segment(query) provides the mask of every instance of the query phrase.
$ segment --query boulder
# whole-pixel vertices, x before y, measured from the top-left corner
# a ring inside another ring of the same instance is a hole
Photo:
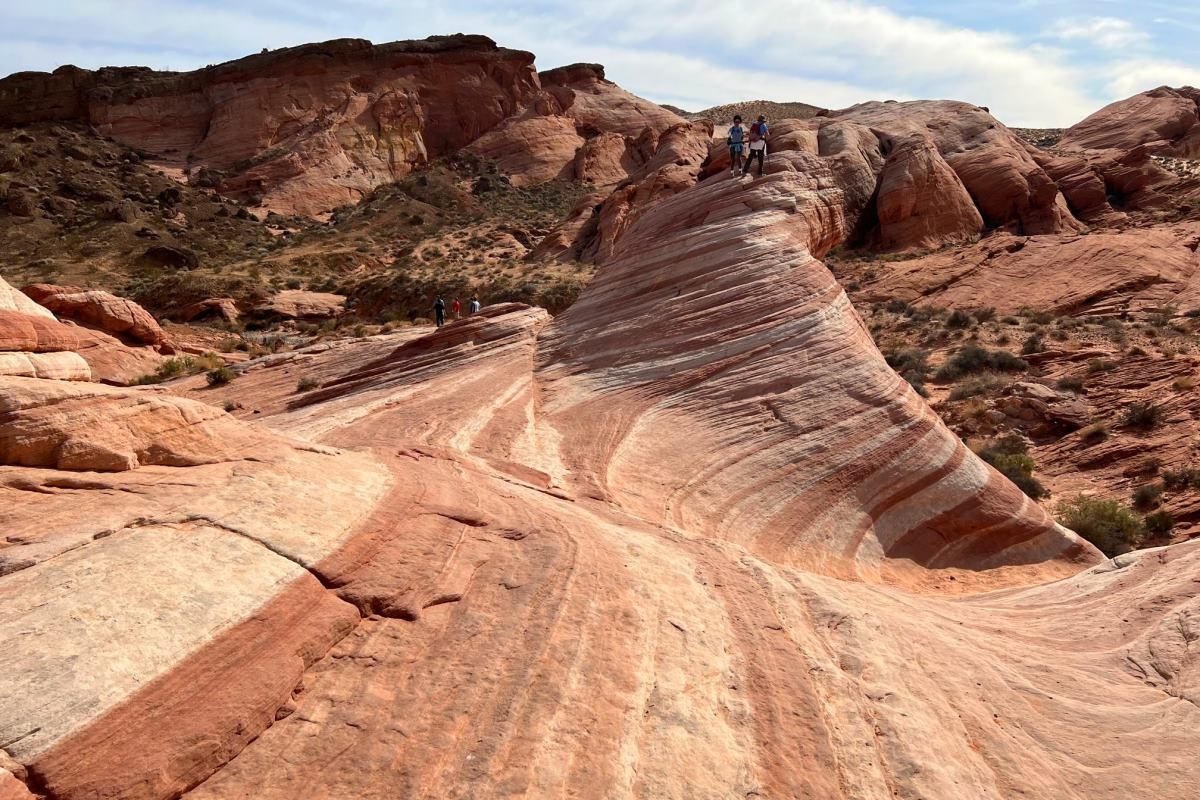
[[[58,315],[125,340],[154,347],[165,353],[172,353],[173,349],[165,333],[153,316],[134,301],[99,290],[73,291],[73,287],[59,287],[41,284],[27,287],[24,291],[45,307]]]
[[[253,307],[250,312],[254,316],[261,318],[270,318],[304,320],[322,320],[337,317],[343,312],[347,298],[339,294],[298,290],[283,290],[264,302]]]
[[[178,317],[183,322],[201,321],[211,319],[218,319],[230,325],[236,324],[241,314],[236,301],[232,298],[209,298],[190,305],[180,311]]]

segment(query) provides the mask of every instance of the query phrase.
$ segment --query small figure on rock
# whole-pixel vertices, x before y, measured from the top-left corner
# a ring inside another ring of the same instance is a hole
[[[435,315],[436,326],[440,328],[445,324],[445,311],[446,305],[442,297],[439,295],[433,304],[433,308]]]
[[[764,163],[767,147],[768,126],[764,115],[759,115],[758,120],[749,127],[749,150],[744,169],[742,175],[749,175],[756,157],[758,161],[758,177],[763,176]]]
[[[747,132],[742,123],[741,115],[734,115],[733,124],[729,129],[727,135],[730,156],[731,176],[735,177],[742,172],[743,164],[743,150]]]
[[[453,301],[451,307],[454,319],[456,320],[460,318],[462,305],[461,304],[460,299],[456,297]]]
[[[481,308],[480,302],[477,296],[472,296],[470,300],[468,308],[469,310],[469,315],[473,315],[479,312]]]

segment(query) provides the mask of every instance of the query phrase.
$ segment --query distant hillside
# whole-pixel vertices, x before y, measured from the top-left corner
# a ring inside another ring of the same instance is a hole
[[[717,121],[729,119],[737,113],[747,118],[755,118],[762,113],[770,120],[791,118],[796,119],[805,119],[814,117],[822,108],[801,102],[777,102],[761,100],[748,100],[713,107],[696,112],[687,111],[673,106],[665,105],[663,107],[687,119],[692,120],[707,118]]]

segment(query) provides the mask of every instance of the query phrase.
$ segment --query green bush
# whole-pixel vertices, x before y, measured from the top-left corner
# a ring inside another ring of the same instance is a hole
[[[889,366],[914,387],[921,395],[925,397],[924,383],[928,376],[929,368],[928,361],[928,351],[916,348],[902,348],[885,354],[885,359]]]
[[[1029,455],[1025,441],[1017,435],[1007,435],[987,442],[977,453],[981,459],[988,463],[1012,482],[1028,496],[1036,500],[1047,496],[1050,492],[1032,475],[1036,468],[1035,460]]]
[[[1145,535],[1145,523],[1137,514],[1116,500],[1105,500],[1081,495],[1059,504],[1055,512],[1060,522],[1094,545],[1109,557],[1128,552],[1141,544]]]
[[[318,387],[320,385],[320,381],[316,378],[312,376],[305,376],[298,381],[297,388],[297,392],[303,392],[311,390]]]
[[[945,324],[947,328],[951,328],[964,329],[970,327],[973,318],[965,312],[955,309],[947,318]]]
[[[1176,491],[1200,487],[1200,469],[1192,467],[1185,467],[1178,470],[1162,470],[1161,475],[1165,489]]]
[[[237,373],[231,368],[227,366],[223,366],[218,368],[210,370],[206,375],[207,382],[209,386],[217,386],[226,384],[237,378]]]
[[[965,375],[988,371],[999,372],[1010,372],[1023,371],[1028,368],[1028,363],[1012,354],[1002,350],[990,350],[974,345],[968,345],[961,348],[940,367],[935,376],[940,381],[953,381]]]
[[[1160,406],[1146,402],[1134,402],[1127,409],[1123,421],[1125,425],[1138,430],[1152,430],[1160,424],[1162,419],[1162,410]]]
[[[1144,521],[1147,532],[1153,536],[1164,536],[1170,533],[1174,526],[1174,519],[1172,514],[1164,508],[1146,515]]]
[[[187,355],[168,359],[161,363],[154,373],[142,376],[134,381],[133,385],[142,385],[155,384],[176,378],[195,374],[220,365],[222,360],[210,352],[198,357]]]
[[[974,316],[977,321],[982,324],[993,320],[996,316],[996,310],[994,307],[980,308],[974,312]]]
[[[1155,507],[1159,502],[1163,493],[1163,487],[1157,484],[1144,484],[1135,489],[1132,496],[1134,508],[1144,511]]]

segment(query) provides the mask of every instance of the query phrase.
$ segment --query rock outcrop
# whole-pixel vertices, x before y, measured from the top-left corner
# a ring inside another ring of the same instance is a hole
[[[1062,314],[1136,311],[1172,306],[1188,311],[1200,308],[1200,223],[1186,222],[1152,228],[1133,228],[1122,231],[1099,231],[1084,235],[1022,237],[996,234],[966,248],[920,256],[873,268],[870,262],[845,262],[837,265],[840,276],[863,283],[858,298],[868,303],[897,299],[932,307],[968,309],[993,308],[1002,313],[1014,313],[1025,307]]]
[[[80,346],[80,338],[72,329],[57,321],[52,313],[13,288],[0,277],[0,376],[17,376],[71,380],[91,380],[91,372],[87,363],[74,351]]]
[[[706,123],[689,124],[670,111],[628,93],[604,77],[603,66],[592,64],[579,64],[539,73],[541,90],[520,113],[470,144],[468,151],[492,161],[518,185],[537,183],[556,178],[585,181],[608,187],[655,168],[649,165],[660,152],[670,152],[672,160],[686,159],[698,164],[704,159],[711,130]],[[705,130],[703,135],[688,135]]]
[[[242,198],[254,198],[277,210],[313,214],[357,200],[375,186],[407,174],[415,164],[457,151],[501,122],[537,93],[538,85],[532,54],[499,48],[487,37],[459,35],[375,46],[364,40],[345,39],[269,52],[187,73],[161,73],[142,68],[108,68],[93,72],[65,66],[52,73],[19,73],[0,81],[0,124],[10,125],[49,120],[80,120],[125,144],[149,152],[166,165],[220,176],[218,190]]]
[[[1162,86],[1125,99],[1111,103],[1070,128],[1064,134],[1058,146],[1067,150],[1116,150],[1127,151],[1141,146],[1154,154],[1193,159],[1200,158],[1200,90],[1192,87],[1173,88]]]
[[[43,284],[35,284],[23,288],[23,292],[36,302],[58,315],[126,341],[130,344],[152,346],[166,355],[175,352],[166,334],[152,315],[132,300],[115,296],[109,292]]]

